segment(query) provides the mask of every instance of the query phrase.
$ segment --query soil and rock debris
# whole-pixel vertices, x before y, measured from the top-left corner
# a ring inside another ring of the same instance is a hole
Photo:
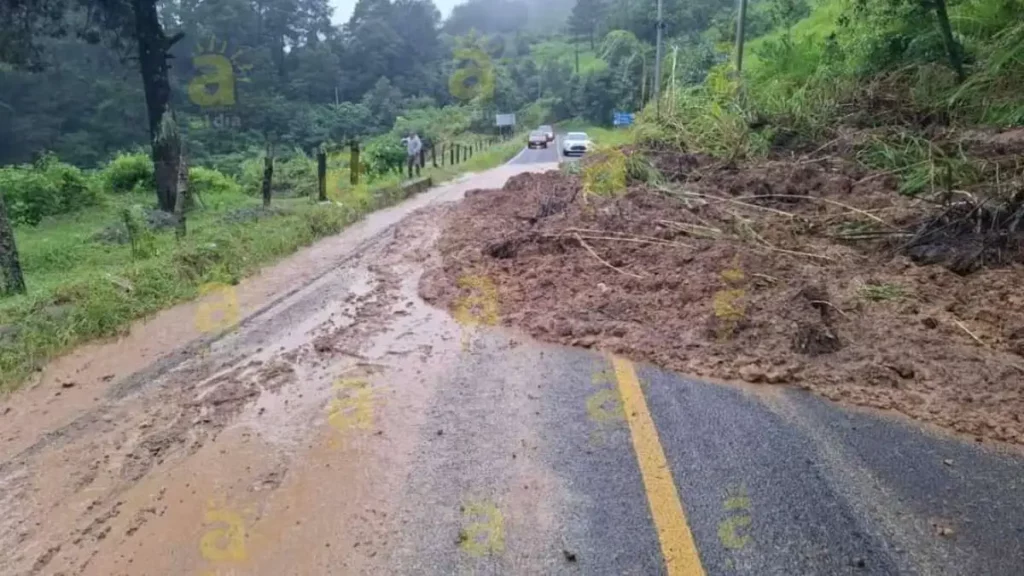
[[[613,197],[584,193],[579,177],[566,173],[524,174],[511,179],[503,189],[473,191],[451,215],[439,242],[444,264],[424,276],[419,287],[425,300],[448,307],[478,284],[459,279],[486,276],[495,286],[502,323],[520,327],[542,340],[609,351],[695,375],[756,383],[796,385],[837,401],[900,412],[977,438],[1024,444],[1024,225],[1024,192],[1007,195],[997,202],[966,193],[928,200],[899,196],[897,178],[833,157],[729,163],[698,154],[625,151],[629,162],[643,162],[660,178],[632,182],[624,193]],[[1006,171],[1000,188],[1024,190],[1019,174]]]

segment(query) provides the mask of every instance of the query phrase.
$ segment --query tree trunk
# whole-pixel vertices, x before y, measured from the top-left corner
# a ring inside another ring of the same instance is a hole
[[[144,88],[152,147],[152,158],[154,163],[157,199],[160,210],[173,212],[177,198],[177,185],[182,158],[179,134],[172,138],[166,134],[161,137],[161,131],[165,125],[164,116],[170,114],[173,123],[173,113],[169,106],[171,92],[168,71],[169,48],[181,38],[180,34],[170,38],[165,35],[159,20],[155,0],[132,0],[135,20],[135,33],[138,46],[139,64]]]
[[[275,35],[272,41],[272,57],[280,79],[286,79],[287,73],[285,55],[285,40],[283,36]]]
[[[266,153],[264,160],[264,167],[261,190],[264,210],[271,206],[272,189],[273,165],[273,148],[268,142]]]
[[[951,66],[955,72],[959,82],[965,81],[965,73],[963,67],[961,51],[961,47],[954,37],[952,31],[947,11],[945,0],[934,0],[935,9],[940,29]]]
[[[24,293],[26,289],[14,237],[13,230],[8,219],[2,193],[0,193],[0,296],[5,296],[17,293]]]
[[[317,166],[318,188],[318,200],[325,203],[328,199],[327,194],[326,175],[327,177],[327,156],[326,151],[321,147],[317,152]]]

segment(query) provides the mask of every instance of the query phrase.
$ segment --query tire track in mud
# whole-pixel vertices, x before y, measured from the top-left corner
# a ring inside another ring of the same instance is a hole
[[[146,477],[194,455],[267,395],[302,398],[306,379],[327,369],[340,358],[366,365],[361,348],[388,327],[392,307],[399,301],[400,276],[393,269],[400,260],[421,256],[424,236],[436,219],[437,208],[426,208],[358,245],[356,249],[314,280],[279,297],[242,320],[233,330],[189,343],[148,370],[136,374],[111,389],[102,405],[49,434],[0,465],[0,483],[6,487],[0,502],[0,573],[35,574],[63,568],[74,573],[85,573],[100,547],[109,544],[113,526],[127,523],[122,538],[125,543],[151,518],[162,516],[170,504],[164,501],[164,490],[159,490],[149,503],[131,511],[126,495]],[[271,458],[281,461],[265,485],[276,489],[287,475],[289,458],[278,453]],[[254,417],[262,417],[265,410],[262,406]]]

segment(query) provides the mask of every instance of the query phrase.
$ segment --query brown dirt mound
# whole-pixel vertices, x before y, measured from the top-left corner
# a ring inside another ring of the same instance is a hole
[[[897,196],[890,181],[839,162],[766,162],[742,167],[717,165],[707,157],[651,158],[675,182],[658,191],[640,184],[614,200],[584,195],[576,178],[554,172],[516,176],[501,190],[472,192],[453,213],[439,243],[443,266],[424,275],[420,290],[426,300],[448,308],[480,284],[459,279],[485,276],[495,285],[502,322],[520,327],[543,340],[611,351],[684,372],[716,378],[799,385],[834,400],[892,410],[978,437],[1024,444],[1024,270],[1020,254],[1003,260],[1005,267],[958,274],[941,265],[916,265],[906,254],[907,241],[932,209]]]

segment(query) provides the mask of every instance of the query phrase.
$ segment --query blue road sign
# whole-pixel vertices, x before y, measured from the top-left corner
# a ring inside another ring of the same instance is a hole
[[[634,114],[626,112],[614,111],[613,114],[613,124],[616,126],[625,126],[632,125],[634,121]]]

